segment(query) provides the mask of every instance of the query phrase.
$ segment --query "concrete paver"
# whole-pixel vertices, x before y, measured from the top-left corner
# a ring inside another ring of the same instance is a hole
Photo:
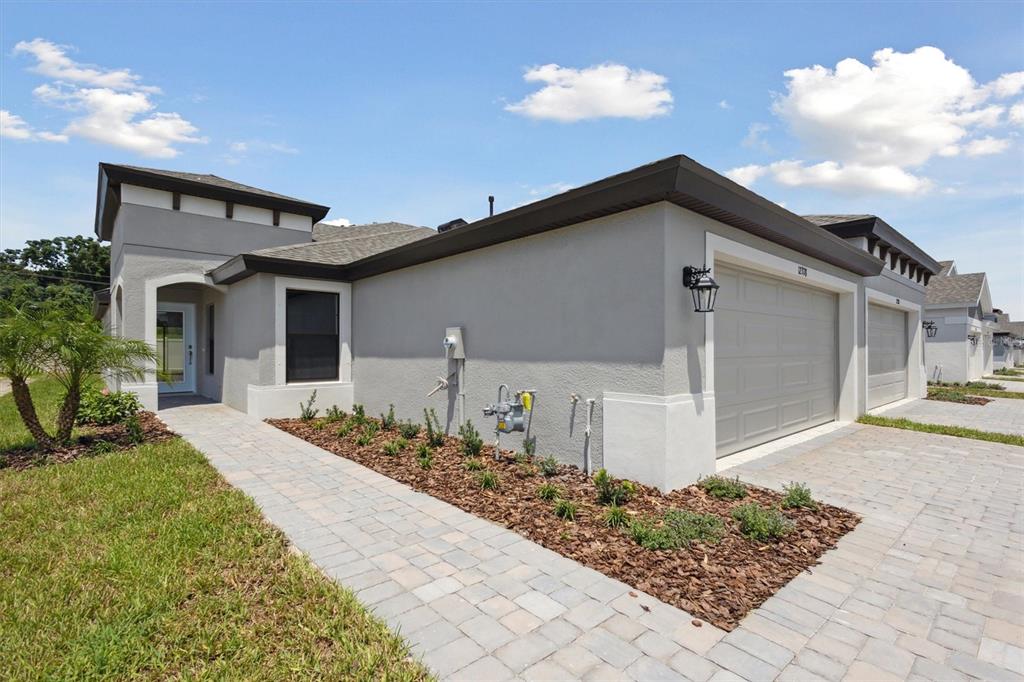
[[[963,427],[1008,434],[1024,435],[1024,400],[1011,398],[992,398],[988,404],[982,406],[921,399],[915,400],[892,407],[881,406],[871,413],[895,418],[905,418],[919,422]],[[1015,382],[1020,384],[1024,388],[1024,382]]]

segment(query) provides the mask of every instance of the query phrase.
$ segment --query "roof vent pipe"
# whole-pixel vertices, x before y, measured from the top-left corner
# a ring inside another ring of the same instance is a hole
[[[493,216],[494,214],[494,202],[495,198],[492,194],[488,196],[489,208],[489,216]]]

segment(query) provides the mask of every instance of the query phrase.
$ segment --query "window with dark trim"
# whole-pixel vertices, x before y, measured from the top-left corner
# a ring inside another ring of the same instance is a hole
[[[214,304],[209,304],[207,308],[206,332],[207,338],[208,374],[215,374],[214,337]]]
[[[286,293],[286,381],[338,380],[339,376],[339,332],[338,311],[339,297],[336,293],[296,290],[288,289]]]

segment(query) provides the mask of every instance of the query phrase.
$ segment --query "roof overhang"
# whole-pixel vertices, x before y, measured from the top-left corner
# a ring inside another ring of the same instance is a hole
[[[921,268],[931,275],[936,275],[940,272],[942,265],[894,228],[877,216],[868,216],[844,222],[828,224],[821,227],[836,235],[845,239],[859,237],[865,237],[872,247],[879,245],[883,246],[888,254],[894,254]]]
[[[267,196],[259,193],[215,186],[204,183],[106,163],[100,163],[98,171],[96,210],[93,229],[100,240],[110,240],[113,228],[113,222],[121,202],[121,184],[126,183],[171,192],[291,213],[310,217],[314,224],[326,217],[329,207],[311,203]]]
[[[310,278],[347,281],[343,270],[344,266],[318,263],[250,254],[242,254],[232,258],[209,272],[214,284],[231,284],[261,272],[275,274]]]

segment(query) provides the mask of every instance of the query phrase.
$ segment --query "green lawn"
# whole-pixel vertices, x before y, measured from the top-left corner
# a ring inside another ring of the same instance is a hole
[[[0,453],[11,449],[33,445],[33,440],[22,424],[10,392],[0,397]],[[48,431],[53,432],[60,400],[63,396],[62,386],[51,380],[38,380],[31,383],[30,387],[41,423]]]
[[[962,427],[917,422],[904,418],[893,418],[866,414],[856,420],[864,424],[946,435],[1019,446],[1024,447],[1024,436],[1005,434],[996,432],[984,431]]]
[[[425,670],[410,660],[403,643],[363,609],[351,594],[318,572],[306,559],[289,552],[284,537],[265,522],[251,500],[225,483],[203,456],[180,439],[113,454],[22,471],[0,471],[0,680],[150,678],[413,680],[427,678]],[[8,422],[13,411],[9,394],[0,398],[0,443],[24,443],[26,438]],[[39,384],[40,398],[49,395],[47,386]]]

